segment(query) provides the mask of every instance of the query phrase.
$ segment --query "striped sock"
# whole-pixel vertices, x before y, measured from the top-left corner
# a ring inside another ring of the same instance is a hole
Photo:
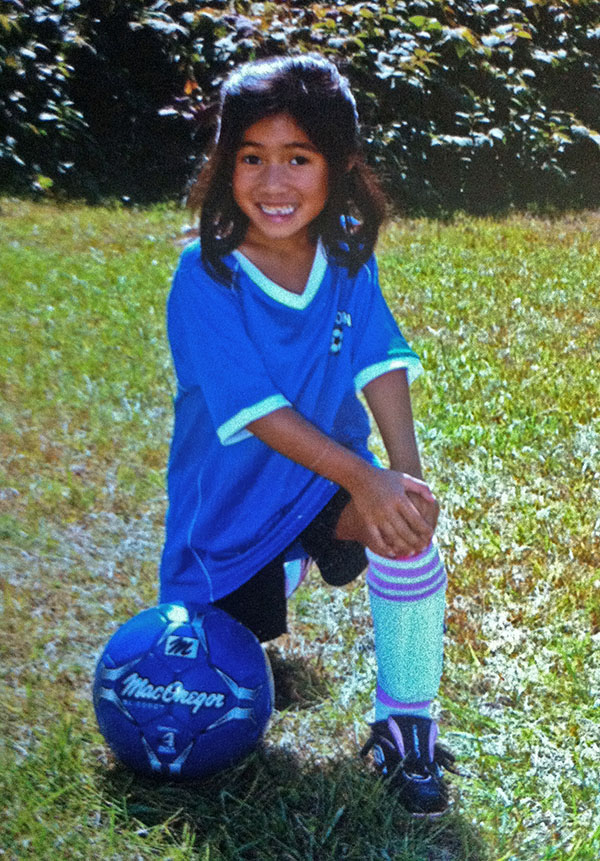
[[[432,544],[419,556],[390,560],[367,550],[369,565],[367,576],[375,636],[375,647],[378,670],[375,716],[376,720],[386,719],[390,714],[408,714],[430,717],[430,704],[438,692],[442,668],[446,573],[436,545]]]

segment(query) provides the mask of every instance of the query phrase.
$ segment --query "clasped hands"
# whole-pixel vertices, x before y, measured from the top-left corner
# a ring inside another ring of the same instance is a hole
[[[388,558],[407,557],[423,552],[430,544],[438,521],[439,506],[427,484],[419,479],[397,471],[373,467],[361,482],[360,486],[352,490],[352,499],[364,524],[366,544],[372,551]]]

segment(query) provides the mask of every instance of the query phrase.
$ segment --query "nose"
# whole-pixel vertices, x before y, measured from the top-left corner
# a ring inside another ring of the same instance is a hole
[[[270,190],[274,189],[278,189],[284,186],[286,181],[286,165],[282,164],[273,163],[271,164],[266,164],[261,173],[261,179],[263,187]]]

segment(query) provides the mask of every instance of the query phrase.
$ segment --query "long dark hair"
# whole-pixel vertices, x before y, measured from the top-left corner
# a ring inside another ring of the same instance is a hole
[[[332,63],[320,56],[310,54],[287,57],[277,57],[245,64],[231,74],[222,87],[219,118],[214,147],[200,176],[190,193],[188,204],[192,209],[201,209],[200,234],[203,265],[220,281],[231,286],[233,282],[232,272],[223,262],[223,257],[243,242],[249,221],[233,198],[232,181],[236,155],[246,129],[263,118],[281,113],[289,114],[326,159],[329,171],[329,193],[326,206],[309,227],[315,239],[320,236],[328,253],[355,274],[372,253],[385,212],[385,199],[373,174],[362,157],[356,104],[347,80]]]

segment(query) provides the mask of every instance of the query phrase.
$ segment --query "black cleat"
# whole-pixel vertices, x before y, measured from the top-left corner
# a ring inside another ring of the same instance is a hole
[[[459,775],[454,765],[455,757],[436,742],[438,731],[436,723],[429,718],[411,715],[392,715],[386,720],[376,722],[371,725],[371,736],[360,753],[364,756],[371,750],[375,763],[382,776],[389,780],[407,811],[414,816],[439,816],[448,808],[448,790],[442,778],[442,767]]]

